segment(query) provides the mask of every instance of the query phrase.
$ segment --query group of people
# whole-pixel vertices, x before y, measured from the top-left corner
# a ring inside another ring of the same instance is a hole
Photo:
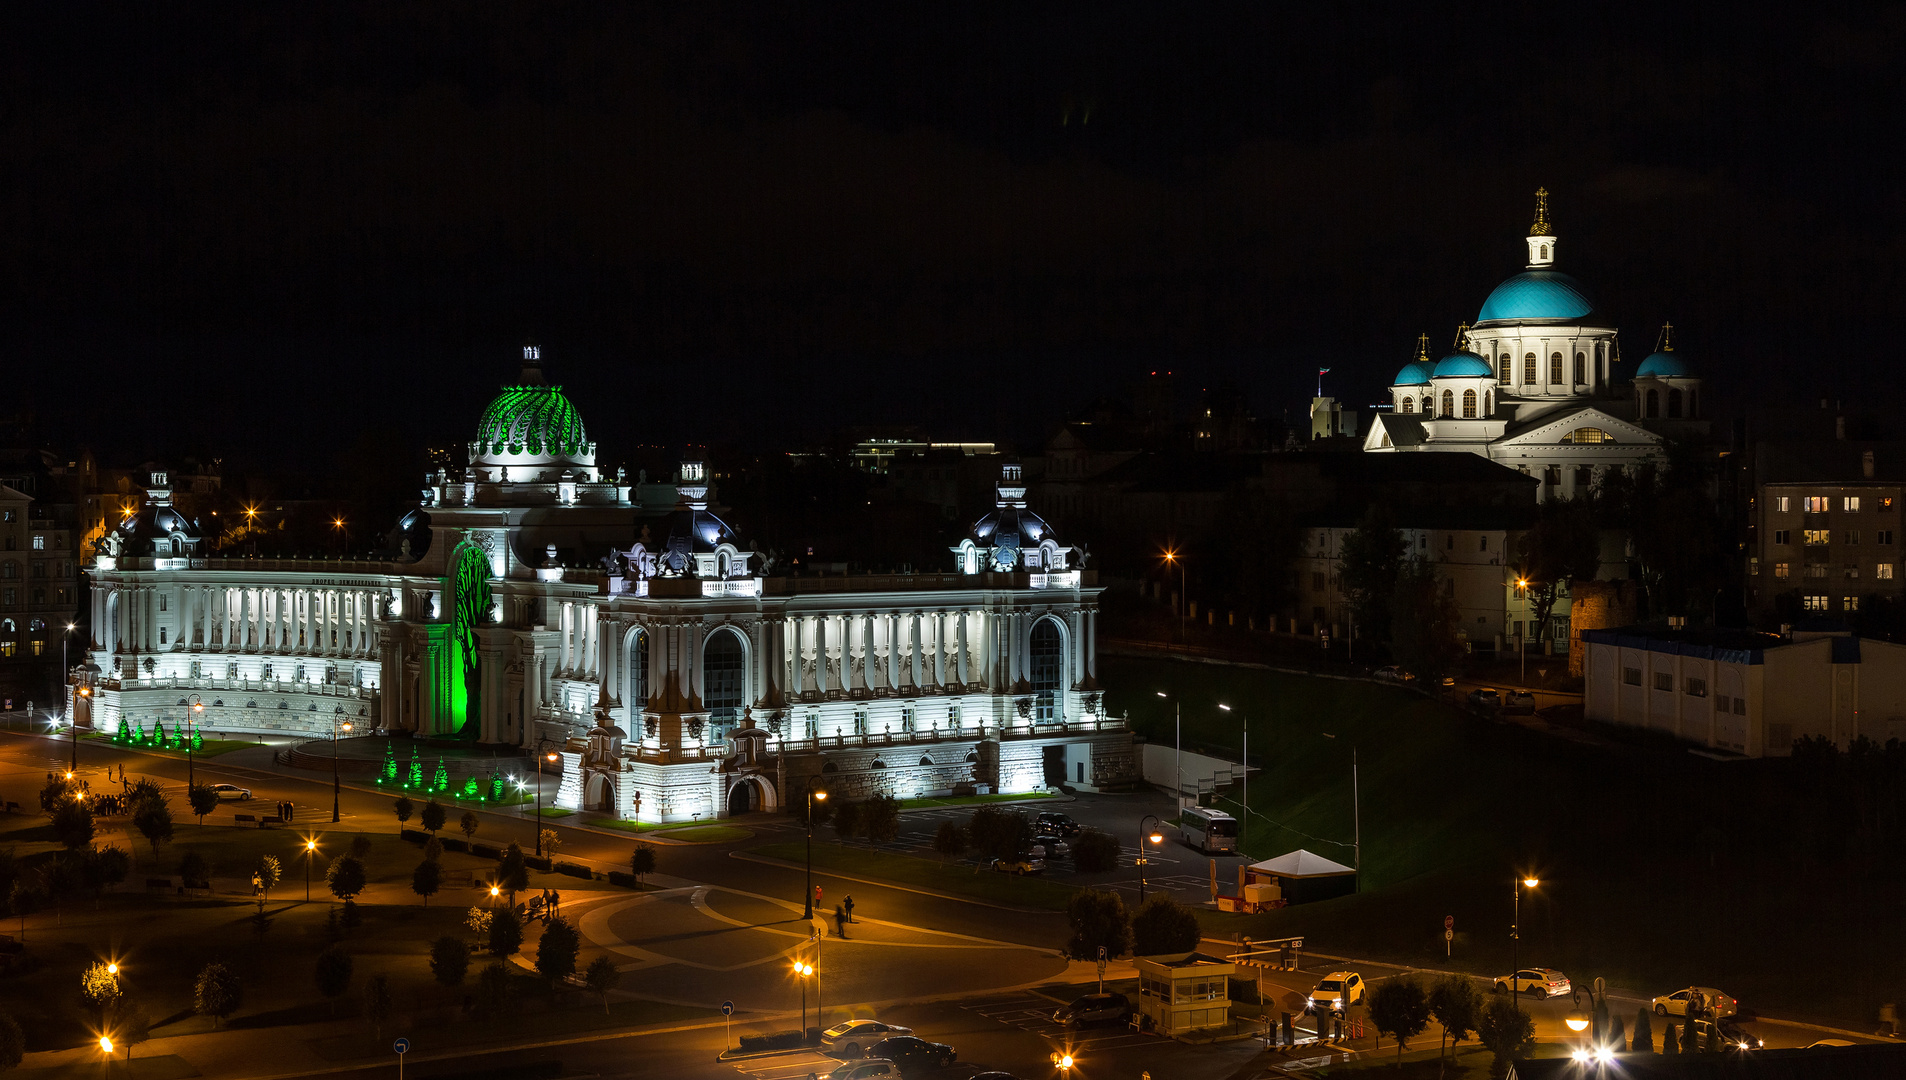
[[[847,895],[842,902],[837,903],[834,915],[837,927],[837,937],[846,938],[844,926],[853,920],[854,901],[851,895]]]
[[[528,903],[525,915],[530,919],[541,918],[546,922],[550,919],[560,916],[561,895],[558,890],[544,889],[539,896]]]

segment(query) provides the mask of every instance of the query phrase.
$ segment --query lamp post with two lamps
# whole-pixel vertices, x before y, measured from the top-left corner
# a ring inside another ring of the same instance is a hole
[[[1135,861],[1139,871],[1139,901],[1142,906],[1146,896],[1147,879],[1146,877],[1147,857],[1145,844],[1147,840],[1154,846],[1163,843],[1162,822],[1156,815],[1144,815],[1139,824],[1138,854]],[[1154,822],[1155,828],[1148,834],[1145,827],[1147,821]]]
[[[804,919],[812,919],[814,899],[812,877],[812,831],[814,820],[814,805],[817,800],[824,803],[828,796],[825,790],[816,790],[810,787],[806,794],[806,874],[804,896]]]

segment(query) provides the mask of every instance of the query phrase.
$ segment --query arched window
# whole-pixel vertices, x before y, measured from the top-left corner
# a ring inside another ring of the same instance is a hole
[[[1426,394],[1422,397],[1421,408],[1421,413],[1426,416],[1431,415],[1433,411],[1432,406],[1432,399],[1430,395]]]
[[[1659,395],[1656,389],[1648,389],[1645,395],[1644,414],[1645,418],[1654,418],[1659,416]]]
[[[1556,352],[1551,355],[1549,367],[1549,384],[1561,384],[1563,380],[1563,357],[1560,352]]]
[[[1477,414],[1477,395],[1474,389],[1466,390],[1463,395],[1463,417],[1467,419],[1475,419]]]
[[[1058,694],[1063,690],[1062,673],[1064,654],[1063,638],[1054,619],[1046,618],[1035,624],[1031,633],[1030,652],[1031,667],[1030,680],[1035,697],[1035,717],[1038,722],[1056,722],[1059,718]]]
[[[1574,382],[1579,385],[1584,385],[1588,382],[1587,375],[1587,361],[1586,354],[1579,352],[1575,354],[1574,371]]]
[[[18,563],[10,560],[0,563],[0,577],[7,579],[15,579],[19,577]]]
[[[0,632],[9,635],[16,633],[17,629],[15,622],[11,619],[0,620]]]
[[[1531,352],[1525,354],[1523,368],[1523,384],[1534,385],[1537,381],[1537,355]]]
[[[1414,412],[1414,399],[1410,397],[1404,397],[1401,402],[1401,413],[1410,414]]]
[[[1454,396],[1452,391],[1446,390],[1442,394],[1442,406],[1441,415],[1444,417],[1454,417]]]
[[[1540,258],[1545,261],[1549,258],[1549,247],[1545,244],[1539,245]]]
[[[1682,391],[1677,388],[1670,388],[1667,396],[1668,418],[1680,418],[1682,414]]]
[[[703,705],[709,710],[710,744],[726,738],[726,734],[739,722],[745,702],[745,655],[741,640],[735,632],[726,628],[717,630],[708,637],[703,651]]]
[[[640,715],[648,698],[646,680],[649,661],[649,637],[644,631],[636,630],[630,643],[626,662],[627,680],[625,704],[632,718]]]
[[[1500,355],[1498,365],[1499,381],[1509,384],[1512,380],[1512,361],[1509,353],[1505,352]]]

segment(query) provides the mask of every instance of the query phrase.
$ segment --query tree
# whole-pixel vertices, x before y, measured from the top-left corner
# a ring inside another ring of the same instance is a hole
[[[580,938],[574,926],[564,919],[558,918],[548,921],[538,943],[536,970],[554,987],[564,979],[575,973],[580,944]]]
[[[637,842],[632,850],[630,861],[631,871],[640,886],[643,876],[654,872],[656,867],[656,859],[653,847]]]
[[[553,859],[561,844],[561,840],[557,832],[552,828],[543,828],[539,832],[541,846],[546,856]]]
[[[354,970],[354,961],[349,953],[334,945],[319,953],[314,964],[314,983],[322,995],[332,1002],[332,1012],[336,1015],[336,1000],[348,990]]]
[[[860,807],[858,803],[843,801],[832,808],[831,825],[838,841],[857,835],[859,829]]]
[[[1194,950],[1203,935],[1193,911],[1160,892],[1146,901],[1132,918],[1133,953],[1140,956],[1181,953]]]
[[[446,820],[446,809],[433,798],[424,805],[421,815],[421,823],[424,829],[433,835],[444,827]]]
[[[861,806],[860,821],[861,832],[868,840],[879,843],[890,842],[897,837],[899,828],[899,802],[894,796],[884,793],[875,793]]]
[[[473,906],[468,909],[464,922],[466,926],[477,939],[486,941],[488,936],[493,917],[492,910],[477,906]]]
[[[424,904],[428,907],[428,899],[441,889],[442,871],[439,862],[426,858],[413,870],[412,887],[413,891],[424,899]]]
[[[1611,1020],[1605,1036],[1607,1045],[1615,1052],[1626,1052],[1627,1048],[1626,1034],[1623,1019],[1618,1015],[1614,1015]]]
[[[210,785],[194,784],[188,788],[188,802],[192,812],[199,820],[199,824],[203,826],[203,818],[217,809],[219,801],[218,794]]]
[[[527,871],[523,853],[517,843],[511,842],[499,863],[496,879],[496,884],[508,894],[513,906],[515,893],[528,888]]]
[[[1654,1053],[1652,1028],[1652,1018],[1648,1008],[1644,1005],[1638,1012],[1633,1033],[1631,1052],[1640,1053]]]
[[[432,836],[425,844],[423,849],[424,857],[427,861],[434,862],[440,861],[444,850],[442,839]]]
[[[620,980],[620,971],[613,959],[606,955],[601,955],[592,961],[585,972],[585,983],[590,991],[598,994],[603,1003],[606,1016],[609,1012],[607,996],[618,987]]]
[[[1539,505],[1534,525],[1520,539],[1520,563],[1511,569],[1528,583],[1529,618],[1535,641],[1546,641],[1552,609],[1572,579],[1592,580],[1599,569],[1599,534],[1596,518],[1586,499],[1551,498]]]
[[[473,839],[479,830],[480,820],[474,812],[466,810],[459,819],[459,828],[467,840]]]
[[[1420,982],[1412,976],[1400,976],[1377,984],[1369,997],[1369,1008],[1372,1021],[1378,1032],[1390,1035],[1398,1044],[1397,1064],[1400,1069],[1408,1040],[1420,1034],[1428,1024],[1432,1012],[1428,994]]]
[[[1029,849],[1031,832],[1029,824],[1023,814],[1008,812],[990,806],[981,806],[969,819],[967,830],[973,846],[986,860],[1018,858]]]
[[[163,796],[138,800],[132,819],[133,824],[152,846],[155,854],[161,844],[169,842],[173,835],[173,819],[168,805]]]
[[[366,876],[363,863],[355,857],[346,855],[335,858],[327,869],[325,877],[328,886],[337,898],[348,901],[362,892],[366,884]]]
[[[371,976],[366,982],[362,993],[364,1017],[372,1024],[375,1038],[381,1041],[381,1029],[389,1019],[394,1007],[393,997],[387,975],[380,973]]]
[[[1343,592],[1350,605],[1355,624],[1364,635],[1378,643],[1387,642],[1393,628],[1392,602],[1408,548],[1407,540],[1395,526],[1392,514],[1385,503],[1372,503],[1366,510],[1357,528],[1344,535],[1340,550],[1340,573]]]
[[[368,835],[360,833],[353,836],[349,848],[349,854],[361,862],[367,860],[372,848],[372,841]]]
[[[1674,1055],[1681,1053],[1681,1048],[1676,1027],[1673,1023],[1669,1023],[1665,1029],[1661,1051],[1662,1055]]]
[[[1513,1062],[1527,1056],[1534,1044],[1534,1026],[1532,1018],[1506,996],[1491,999],[1482,1010],[1477,1026],[1479,1041],[1493,1054],[1490,1075],[1495,1080],[1499,1080],[1506,1075]]]
[[[201,969],[194,986],[194,1008],[201,1014],[212,1015],[217,1029],[221,1021],[242,1007],[244,996],[242,983],[236,973],[222,963],[212,962]]]
[[[109,847],[89,852],[84,869],[84,874],[87,885],[94,889],[96,898],[103,896],[105,889],[123,882],[130,872],[130,858],[126,852],[116,847]]]
[[[493,956],[508,957],[520,951],[523,937],[522,926],[512,905],[493,912],[488,929],[488,947]]]
[[[116,974],[103,962],[94,962],[81,975],[81,998],[87,1008],[93,1015],[95,1021],[103,1025],[107,1012],[123,994]]]
[[[466,977],[469,963],[470,951],[467,945],[455,936],[446,935],[436,939],[432,946],[430,957],[430,965],[433,976],[440,985],[451,987],[461,985]]]
[[[1465,976],[1449,974],[1439,978],[1430,990],[1429,1001],[1431,1013],[1443,1030],[1443,1036],[1451,1047],[1474,1035],[1478,1023],[1483,1000],[1473,982]],[[1443,1049],[1439,1046],[1439,1058]]]
[[[37,882],[23,875],[15,881],[9,893],[8,906],[11,913],[18,917],[19,921],[21,939],[25,939],[25,922],[28,916],[38,911],[45,901],[45,895]]]
[[[0,1012],[0,1070],[16,1068],[23,1062],[26,1044],[24,1031],[9,1012]]]
[[[90,846],[95,832],[93,813],[81,798],[73,798],[60,801],[53,810],[51,824],[55,838],[69,850],[77,850]]]
[[[263,855],[256,872],[259,880],[262,894],[267,894],[282,879],[282,867],[278,858],[271,855]]]
[[[1417,675],[1421,686],[1440,687],[1442,677],[1457,672],[1464,652],[1459,610],[1452,595],[1453,583],[1447,585],[1439,579],[1433,564],[1421,559],[1406,560],[1398,575],[1391,632],[1391,652],[1398,664]]]
[[[1120,851],[1119,842],[1110,834],[1096,829],[1086,828],[1071,843],[1072,860],[1077,871],[1088,873],[1109,872],[1117,868]]]
[[[415,810],[415,804],[406,796],[400,796],[395,799],[393,806],[395,814],[401,826],[409,821]]]
[[[42,810],[50,814],[63,803],[72,801],[73,797],[80,789],[78,784],[56,773],[43,786],[39,793],[39,799]]]
[[[1109,891],[1087,890],[1075,894],[1067,903],[1067,919],[1071,932],[1063,952],[1069,959],[1097,963],[1102,993],[1106,960],[1126,955],[1134,947],[1132,926],[1123,901],[1117,894]]]
[[[970,843],[966,831],[956,822],[949,820],[942,820],[936,830],[932,846],[935,851],[941,855],[944,861],[963,855]]]
[[[122,995],[114,1001],[105,1018],[104,1025],[116,1045],[124,1047],[127,1061],[131,1061],[133,1045],[150,1040],[151,1021],[149,1016],[141,1006],[130,997]]]
[[[207,862],[203,856],[196,851],[187,851],[181,856],[178,869],[179,874],[186,888],[191,888],[195,883],[206,882],[209,872]]]
[[[495,1016],[507,1015],[514,993],[510,973],[506,965],[500,962],[494,962],[485,966],[478,976],[478,1007],[484,1014]]]

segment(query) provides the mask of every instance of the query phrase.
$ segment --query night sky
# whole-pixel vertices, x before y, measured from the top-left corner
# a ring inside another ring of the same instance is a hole
[[[915,5],[879,4],[634,4],[8,5],[0,15],[0,313],[9,339],[4,411],[34,409],[49,436],[120,454],[212,453],[236,461],[312,467],[465,439],[526,338],[539,342],[611,463],[639,442],[784,447],[859,424],[922,423],[937,435],[1037,437],[1040,425],[1154,367],[1185,372],[1187,386],[1239,383],[1261,415],[1301,414],[1319,366],[1351,401],[1373,403],[1422,331],[1445,348],[1496,282],[1520,269],[1535,187],[1550,189],[1561,261],[1620,323],[1629,372],[1668,318],[1723,410],[1832,394],[1891,409],[1901,303],[1900,91],[1906,7],[1871,5],[1520,4],[1495,6],[1317,4]]]

